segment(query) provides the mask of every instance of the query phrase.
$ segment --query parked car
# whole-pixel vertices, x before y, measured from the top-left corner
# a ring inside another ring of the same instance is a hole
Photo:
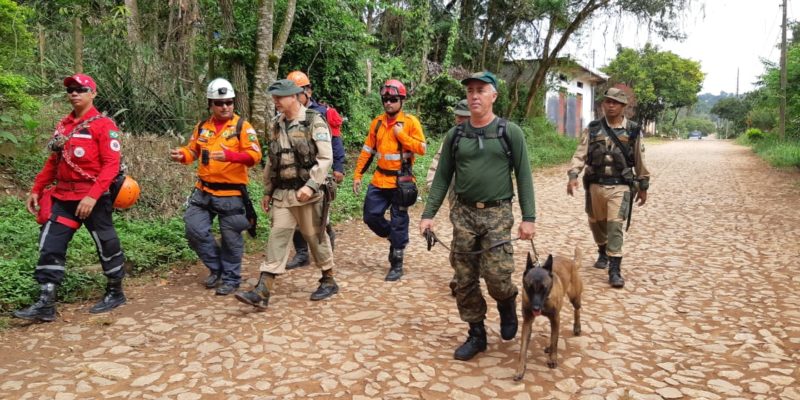
[[[688,139],[691,140],[701,140],[703,136],[702,133],[702,132],[696,130],[691,132],[688,135]]]

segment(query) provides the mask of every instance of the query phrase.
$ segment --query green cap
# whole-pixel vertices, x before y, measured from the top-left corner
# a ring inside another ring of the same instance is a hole
[[[467,100],[465,99],[461,99],[456,105],[454,109],[454,114],[458,116],[470,116],[470,113]]]
[[[282,79],[274,82],[269,87],[267,91],[270,95],[279,96],[279,97],[290,96],[303,92],[303,89],[297,86],[293,81],[286,79]]]
[[[628,101],[627,94],[622,90],[615,87],[611,87],[605,92],[604,97],[611,99],[623,104],[627,105]]]
[[[472,74],[470,77],[464,79],[461,81],[462,85],[467,85],[471,81],[475,80],[491,84],[497,90],[497,80],[496,76],[492,73],[488,71],[483,71]]]

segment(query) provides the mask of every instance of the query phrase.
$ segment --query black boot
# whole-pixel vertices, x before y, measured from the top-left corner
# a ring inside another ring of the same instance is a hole
[[[309,256],[308,245],[300,232],[296,230],[293,237],[293,242],[295,249],[296,253],[292,259],[288,262],[286,266],[286,270],[290,270],[306,266],[310,264]]]
[[[258,308],[265,309],[267,308],[271,292],[275,277],[275,275],[268,272],[261,272],[258,283],[253,290],[246,292],[240,291],[235,294],[235,298],[241,302]]]
[[[609,277],[609,284],[614,288],[623,288],[625,283],[624,279],[621,275],[621,261],[622,257],[609,257],[609,269],[608,273]]]
[[[221,277],[221,272],[214,272],[212,271],[206,279],[205,278],[204,284],[207,289],[211,289],[215,288],[218,284],[222,282]]]
[[[90,313],[94,314],[107,312],[125,303],[126,302],[126,298],[123,292],[122,285],[122,278],[117,279],[107,279],[106,291],[104,297],[90,309]]]
[[[14,317],[34,321],[50,322],[55,320],[56,313],[56,309],[55,305],[56,301],[56,295],[57,285],[53,283],[40,284],[40,295],[37,302],[25,309],[16,311],[13,314]]]
[[[593,267],[599,269],[603,269],[607,268],[609,263],[609,259],[606,252],[606,245],[598,245],[598,258]]]
[[[385,278],[385,281],[397,281],[402,277],[403,273],[403,267],[404,249],[393,249],[390,254],[390,268]]]
[[[334,279],[331,270],[323,272],[323,276],[319,279],[320,284],[316,290],[316,291],[311,294],[310,300],[317,301],[325,299],[339,292],[339,288]]]
[[[454,356],[456,360],[466,361],[471,359],[478,353],[487,350],[487,341],[486,332],[483,321],[475,323],[469,323],[470,327],[467,340],[455,351]]]
[[[500,324],[501,336],[503,340],[510,340],[515,337],[518,329],[518,321],[516,311],[516,294],[505,300],[496,302],[500,317]]]

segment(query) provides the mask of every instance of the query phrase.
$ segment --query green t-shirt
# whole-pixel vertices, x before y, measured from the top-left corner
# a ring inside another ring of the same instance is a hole
[[[453,189],[459,199],[469,202],[485,202],[510,199],[514,196],[511,176],[512,170],[497,133],[500,118],[495,118],[489,125],[477,129],[471,126],[469,122],[465,122],[464,135],[458,142],[456,152],[453,156],[453,141],[455,137],[456,127],[449,130],[445,138],[439,164],[429,194],[427,203],[422,218],[434,218],[446,195],[451,179],[455,176]],[[522,211],[523,221],[535,222],[535,205],[533,181],[524,135],[521,127],[508,121],[505,134],[509,140],[513,163],[513,172],[516,178],[520,207]]]

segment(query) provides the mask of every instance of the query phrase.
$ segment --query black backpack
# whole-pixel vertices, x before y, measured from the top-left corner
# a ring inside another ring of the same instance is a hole
[[[513,156],[511,150],[511,143],[506,133],[508,120],[499,117],[497,137],[490,137],[486,139],[501,139],[500,143],[503,151],[506,155],[509,163],[509,168],[513,170]],[[455,135],[452,142],[451,149],[451,155],[454,163],[455,161],[455,156],[458,146],[459,141],[464,137],[471,138],[478,138],[480,147],[483,147],[482,142],[483,136],[474,134],[465,134],[465,127],[468,122],[466,121],[456,126]]]

